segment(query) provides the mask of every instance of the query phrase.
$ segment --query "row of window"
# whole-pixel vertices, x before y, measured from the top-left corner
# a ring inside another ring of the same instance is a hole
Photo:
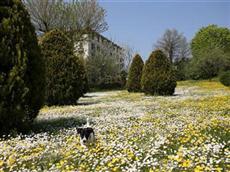
[[[91,43],[90,46],[91,49],[94,50],[100,51],[101,47],[100,49],[100,46],[94,44],[96,43]],[[115,52],[119,53],[119,49],[117,49],[114,47],[113,46],[113,51],[117,51]]]
[[[98,41],[96,42],[101,42],[107,44],[112,44],[113,46],[113,50],[119,51],[120,48],[114,44],[110,41],[106,39],[103,39],[100,35],[96,34],[92,34],[92,35],[91,39],[94,40]]]

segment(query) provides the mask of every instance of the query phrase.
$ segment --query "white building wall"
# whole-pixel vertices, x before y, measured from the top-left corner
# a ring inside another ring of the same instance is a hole
[[[97,51],[99,51],[99,49],[107,51],[110,53],[112,53],[113,56],[116,56],[121,63],[124,61],[122,61],[123,57],[123,49],[111,41],[97,33],[94,33],[93,36],[88,34],[83,35],[83,40],[85,40],[81,42],[84,54],[84,57],[85,59],[92,55],[96,54]],[[76,49],[80,47],[78,42],[75,46]]]

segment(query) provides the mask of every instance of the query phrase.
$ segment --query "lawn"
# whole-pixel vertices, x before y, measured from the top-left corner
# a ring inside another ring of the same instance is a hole
[[[217,81],[186,81],[184,82],[179,82],[176,89],[175,95],[166,97],[158,96],[146,96],[142,93],[129,93],[126,91],[110,91],[89,93],[83,98],[79,99],[79,105],[75,106],[51,107],[44,107],[41,111],[33,126],[33,130],[27,134],[14,135],[9,138],[4,138],[0,140],[0,171],[11,171],[15,170],[28,171],[136,171],[226,171],[230,170],[230,136],[229,132],[230,128],[230,89],[223,86]],[[85,121],[88,116],[95,130],[97,140],[94,145],[85,148],[80,145],[79,138],[76,127],[82,125]]]

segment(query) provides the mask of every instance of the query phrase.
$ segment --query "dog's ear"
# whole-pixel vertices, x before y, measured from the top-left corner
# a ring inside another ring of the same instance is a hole
[[[82,128],[77,128],[77,133],[80,134],[82,130]]]

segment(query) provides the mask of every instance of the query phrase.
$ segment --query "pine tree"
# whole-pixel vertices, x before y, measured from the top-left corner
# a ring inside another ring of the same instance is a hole
[[[176,82],[175,73],[173,69],[172,65],[164,53],[160,50],[155,50],[157,51],[153,51],[149,58],[144,66],[143,71],[141,82],[142,87],[143,91],[147,94],[156,95],[172,95],[174,92],[176,86]]]
[[[144,63],[141,57],[139,56],[141,55],[136,54],[135,57],[134,57],[129,70],[128,77],[127,86],[127,90],[130,92],[140,92],[141,90],[141,86],[140,82],[141,82],[142,71],[144,64]]]
[[[40,49],[38,45],[35,30],[30,21],[30,18],[21,1],[19,0],[1,0],[0,5],[0,131],[8,131],[13,128],[22,128],[23,125],[31,122],[37,115],[44,101],[44,90],[45,86],[44,73],[45,71],[43,58],[41,55]]]
[[[52,30],[44,35],[41,39],[42,52],[45,58],[46,64],[46,103],[49,105],[65,105],[76,104],[77,100],[83,95],[84,91],[84,80],[85,72],[84,67],[80,59],[74,55],[74,49],[73,44],[70,40],[64,33],[59,30]]]

